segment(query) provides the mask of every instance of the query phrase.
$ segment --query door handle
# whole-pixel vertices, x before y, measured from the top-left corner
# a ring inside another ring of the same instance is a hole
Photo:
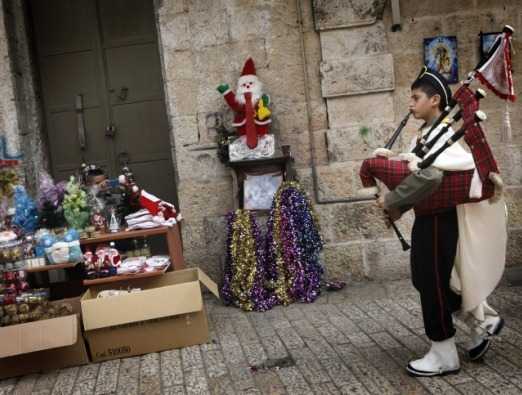
[[[126,101],[128,97],[129,89],[128,87],[124,86],[123,85],[120,89],[119,93],[115,97],[121,101]],[[114,94],[115,94],[116,90],[113,88],[112,88],[108,90],[109,93]]]
[[[75,109],[77,116],[78,138],[79,145],[81,150],[85,150],[86,146],[86,142],[85,127],[83,111],[83,94],[77,94],[75,101]]]
[[[114,138],[115,134],[116,134],[117,128],[115,124],[114,123],[110,123],[110,124],[106,126],[105,132],[105,136],[110,138]]]
[[[122,101],[126,101],[128,94],[129,88],[124,86],[120,89],[120,92],[118,96],[118,100],[119,99]]]
[[[123,167],[128,165],[130,161],[130,155],[127,153],[129,152],[121,152],[117,155],[117,159],[120,164],[120,167]]]

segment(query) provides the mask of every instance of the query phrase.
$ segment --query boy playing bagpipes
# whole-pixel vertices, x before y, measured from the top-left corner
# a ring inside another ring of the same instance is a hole
[[[492,337],[500,333],[505,321],[487,304],[487,298],[498,284],[504,269],[507,237],[506,224],[506,207],[501,195],[503,185],[496,162],[479,124],[486,117],[478,108],[479,99],[485,94],[471,92],[469,87],[472,77],[458,89],[454,97],[444,77],[424,68],[411,87],[410,113],[416,118],[424,121],[418,136],[411,142],[410,152],[396,156],[388,149],[376,149],[373,158],[364,160],[359,173],[366,193],[375,194],[379,193],[376,180],[383,182],[390,191],[378,198],[378,205],[383,208],[392,222],[400,218],[403,213],[413,208],[415,216],[411,240],[411,271],[413,284],[420,294],[422,311],[426,334],[431,341],[431,348],[423,358],[410,361],[406,369],[411,374],[417,376],[434,376],[459,372],[460,364],[454,338],[455,332],[453,317],[457,313],[471,329],[471,343],[468,349],[469,359],[474,360],[481,358],[489,348]],[[511,30],[505,31],[496,48],[508,46]],[[488,71],[478,66],[473,77],[480,77]],[[450,127],[462,119],[462,125],[456,132]],[[496,50],[495,44],[490,53],[489,60]],[[511,84],[510,91],[514,100]]]

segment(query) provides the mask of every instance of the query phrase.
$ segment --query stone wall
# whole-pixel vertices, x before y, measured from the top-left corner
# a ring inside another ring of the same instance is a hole
[[[17,107],[15,103],[15,74],[13,73],[11,57],[10,56],[8,36],[6,24],[8,19],[4,11],[4,7],[0,7],[0,136],[5,136],[7,148],[12,155],[21,153],[21,138],[18,117]],[[20,176],[24,176],[21,172]]]
[[[465,78],[467,72],[471,71],[479,59],[479,32],[499,31],[504,24],[510,24],[518,31],[522,21],[522,14],[513,1],[486,2],[482,1],[455,2],[401,1],[402,31],[391,32],[391,7],[387,4],[380,16],[378,2],[325,1],[315,0],[314,4],[315,20],[321,43],[322,94],[327,103],[329,124],[325,132],[328,143],[328,163],[319,169],[321,190],[334,193],[337,198],[350,196],[360,185],[356,176],[359,160],[384,141],[406,113],[411,81],[418,73],[423,63],[423,38],[439,35],[457,35],[460,78]],[[507,184],[507,200],[510,214],[509,225],[508,264],[520,263],[522,259],[520,246],[522,218],[520,214],[521,180],[521,102],[510,105],[513,142],[501,142],[505,104],[491,93],[482,105],[489,118],[484,128],[500,165],[503,177]],[[398,242],[379,232],[373,237],[363,238],[352,228],[343,238],[332,238],[326,250],[328,265],[342,273],[340,262],[346,261],[347,245],[359,255],[351,263],[359,262],[361,270],[353,270],[354,275],[380,279],[401,276],[408,274],[407,257],[398,247]],[[520,82],[522,59],[515,54],[520,45],[515,38],[514,43],[515,87]],[[397,149],[403,148],[420,123],[411,120]],[[400,221],[408,233],[412,217]],[[354,11],[339,13],[339,4],[346,8],[352,7]],[[362,127],[369,130],[369,134],[363,139],[360,132]],[[354,210],[353,205],[343,205],[344,210]],[[328,261],[329,252],[333,257]],[[365,206],[371,203],[360,203]]]
[[[498,30],[505,22],[520,27],[520,14],[512,1],[489,2],[481,1],[457,2],[401,1],[402,31],[391,33],[391,9],[385,1],[237,1],[163,1],[157,6],[160,40],[174,141],[173,152],[176,159],[180,206],[186,218],[184,237],[188,261],[202,266],[218,279],[224,244],[224,214],[232,207],[231,180],[227,169],[218,162],[213,142],[216,118],[223,118],[229,127],[231,114],[214,88],[223,81],[235,85],[244,60],[251,54],[255,59],[259,75],[273,100],[274,132],[283,144],[291,144],[299,174],[314,200],[320,216],[326,245],[324,259],[330,276],[381,279],[400,278],[408,275],[408,257],[391,231],[385,228],[380,214],[372,202],[350,202],[360,185],[357,174],[360,161],[385,140],[406,113],[410,84],[422,65],[422,38],[442,34],[458,36],[461,76],[475,64],[478,58],[478,32]],[[499,139],[503,106],[500,100],[490,96],[483,106],[490,116],[487,130],[509,185],[508,194],[511,209],[509,263],[520,261],[520,183],[520,104],[512,105],[513,144],[502,144]],[[413,120],[398,145],[399,150],[420,124]],[[409,234],[413,216],[408,215],[398,224],[405,234]],[[317,192],[311,178],[312,152],[317,174]],[[520,61],[515,55],[515,71]],[[328,204],[332,199],[342,202]]]
[[[39,87],[36,80],[34,60],[32,56],[26,17],[26,2],[17,0],[3,0],[4,10],[8,16],[5,20],[5,29],[9,46],[9,58],[13,72],[12,74],[11,97],[17,110],[12,114],[17,116],[18,136],[24,160],[20,169],[26,181],[26,186],[31,193],[36,193],[39,175],[42,170],[49,170],[47,147],[43,125],[43,117],[39,100]]]
[[[186,220],[183,234],[188,262],[199,264],[214,277],[220,278],[220,264],[224,251],[224,214],[233,207],[232,182],[229,170],[219,162],[214,144],[216,119],[223,119],[229,129],[232,114],[215,88],[221,83],[226,83],[235,88],[243,63],[249,55],[254,58],[258,75],[264,83],[264,89],[273,99],[274,121],[272,130],[282,144],[291,144],[298,169],[308,169],[310,165],[310,147],[305,89],[315,89],[314,107],[319,115],[315,121],[319,130],[326,127],[326,111],[321,97],[317,69],[313,88],[305,86],[301,31],[298,21],[298,10],[296,1],[164,1],[157,6],[160,45],[164,66],[166,87],[174,140],[173,155],[176,159],[180,208]],[[308,4],[307,38],[317,47],[318,43],[311,21],[311,9]]]
[[[384,280],[409,276],[408,254],[403,252],[393,233],[385,227],[380,212],[373,203],[353,200],[359,186],[358,173],[359,162],[385,141],[406,113],[410,84],[423,63],[422,38],[438,35],[457,35],[460,77],[478,61],[478,31],[496,31],[507,22],[520,31],[522,13],[514,0],[491,1],[477,0],[455,1],[401,0],[402,31],[391,32],[391,10],[388,1],[344,0],[245,0],[155,0],[159,47],[162,61],[176,180],[164,180],[177,183],[180,207],[184,216],[183,237],[187,262],[200,266],[216,279],[220,278],[225,239],[224,215],[233,207],[232,180],[228,169],[219,162],[214,141],[217,126],[222,120],[229,129],[232,114],[216,90],[217,85],[225,82],[235,86],[244,61],[250,54],[255,60],[258,73],[273,101],[273,131],[282,144],[290,144],[300,178],[316,204],[326,245],[323,257],[329,275],[343,278]],[[0,27],[0,130],[8,135],[13,149],[20,149],[22,139],[33,149],[28,154],[37,158],[43,152],[36,110],[29,100],[20,100],[31,88],[31,74],[24,71],[30,61],[20,18],[20,9],[15,7],[8,17],[16,26],[10,29],[11,49],[7,47],[4,27]],[[510,220],[509,264],[522,262],[522,205],[521,104],[511,105],[514,140],[508,144],[500,141],[504,104],[490,94],[483,105],[489,116],[487,134],[501,165],[508,188]],[[401,149],[420,124],[412,120],[396,149]],[[515,84],[521,82],[522,56],[514,56]],[[409,235],[412,219],[411,213],[398,224],[405,235]],[[13,64],[22,64],[21,81],[17,82],[11,69]],[[515,49],[520,53],[520,40],[515,36]],[[18,3],[8,0],[5,5]]]

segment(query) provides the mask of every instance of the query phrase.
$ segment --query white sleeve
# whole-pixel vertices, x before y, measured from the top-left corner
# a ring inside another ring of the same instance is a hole
[[[442,152],[433,163],[433,166],[446,171],[470,170],[475,168],[473,156],[463,148],[461,144],[457,143],[454,143]],[[454,130],[450,127],[447,132],[437,141],[428,154],[429,155],[435,152],[444,145],[447,140],[454,135]]]
[[[415,147],[416,147],[417,141],[417,137],[413,137],[410,143],[409,149],[408,152],[412,152]]]

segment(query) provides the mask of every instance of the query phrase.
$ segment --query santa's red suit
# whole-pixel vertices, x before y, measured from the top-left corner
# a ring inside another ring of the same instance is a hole
[[[244,135],[247,134],[247,115],[246,111],[247,103],[243,104],[239,103],[236,99],[236,97],[232,90],[227,90],[223,96],[227,103],[235,113],[234,119],[232,126],[236,127],[240,135]],[[251,104],[251,111],[248,116],[251,117],[255,126],[255,131],[258,136],[267,134],[271,120],[270,118],[264,120],[260,120],[257,115],[259,109],[260,101],[263,99],[259,98],[255,103],[255,105]]]
[[[255,65],[252,58],[248,58],[245,63],[240,77],[238,81],[238,96],[226,86],[227,90],[220,90],[225,100],[229,106],[235,113],[232,125],[237,129],[239,135],[246,135],[246,141],[249,148],[252,149],[256,148],[258,143],[258,137],[267,134],[271,123],[270,112],[267,108],[268,102],[268,96],[263,97],[261,90],[262,85],[256,74]],[[267,102],[264,101],[265,97]]]

